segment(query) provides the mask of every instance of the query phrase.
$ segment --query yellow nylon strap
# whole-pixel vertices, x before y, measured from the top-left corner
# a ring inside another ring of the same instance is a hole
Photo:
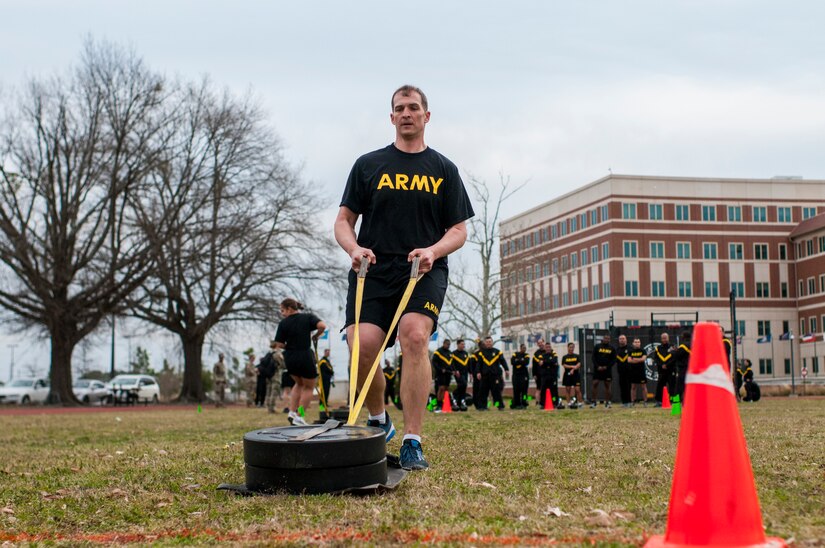
[[[351,406],[347,424],[351,426],[357,421],[358,416],[366,398],[371,383],[380,364],[383,353],[389,341],[391,335],[409,301],[418,279],[417,275],[419,264],[419,258],[415,256],[411,269],[411,275],[393,319],[382,345],[376,356],[371,368],[359,393],[358,398],[354,406]],[[357,344],[357,337],[353,345]]]
[[[357,279],[355,302],[355,311],[353,337],[351,349],[350,375],[349,390],[349,398],[348,402],[351,407],[355,401],[355,397],[357,384],[360,347],[359,322],[363,298],[364,284],[369,262],[368,258],[362,257]]]

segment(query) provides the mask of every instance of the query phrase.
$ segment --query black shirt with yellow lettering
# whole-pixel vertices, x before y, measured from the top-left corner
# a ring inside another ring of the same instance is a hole
[[[514,374],[518,373],[519,375],[528,376],[528,366],[531,360],[530,356],[526,352],[516,351],[511,357],[510,363],[512,364]]]
[[[340,206],[344,206],[361,216],[361,224],[357,239],[358,245],[370,249],[377,255],[407,256],[413,249],[429,247],[439,241],[450,227],[475,215],[457,167],[448,159],[430,147],[419,153],[406,153],[391,145],[361,156],[355,163],[350,173]],[[446,256],[436,261],[446,264]]]

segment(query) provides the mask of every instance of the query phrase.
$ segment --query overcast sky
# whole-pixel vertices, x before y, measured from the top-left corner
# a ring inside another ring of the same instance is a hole
[[[76,63],[85,35],[129,45],[154,69],[190,80],[209,75],[215,83],[241,93],[251,89],[268,111],[292,161],[303,166],[303,175],[324,188],[329,207],[319,215],[329,232],[348,171],[356,156],[391,143],[390,93],[403,82],[418,85],[428,94],[432,115],[426,142],[453,160],[462,171],[494,183],[500,172],[528,185],[504,207],[508,217],[608,174],[746,177],[785,175],[825,178],[825,41],[822,37],[825,1],[571,1],[447,2],[325,1],[281,2],[0,0],[0,85],[7,91],[29,78],[52,75]],[[8,379],[9,343],[17,340],[17,366],[35,359],[27,338],[6,336],[0,350],[0,380]]]

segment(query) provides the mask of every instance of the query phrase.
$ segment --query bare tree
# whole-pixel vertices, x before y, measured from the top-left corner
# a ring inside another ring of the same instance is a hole
[[[160,119],[158,109],[164,98],[163,78],[149,71],[133,53],[110,45],[87,42],[78,68],[62,78],[34,81],[7,107],[0,131],[0,305],[19,323],[46,331],[51,339],[50,401],[77,402],[71,390],[71,361],[74,347],[109,315],[118,311],[124,300],[147,275],[150,257],[148,248],[135,233],[129,206],[131,196],[155,165]]]
[[[248,98],[238,99],[225,92],[217,93],[207,81],[184,88],[176,111],[180,113],[160,170],[154,173],[152,184],[141,205],[141,227],[151,246],[156,268],[129,304],[133,315],[175,333],[180,339],[184,355],[184,373],[180,399],[199,402],[205,396],[202,384],[202,350],[208,333],[220,323],[273,321],[276,317],[279,300],[290,294],[299,294],[314,284],[332,284],[337,266],[332,263],[332,242],[319,231],[313,218],[319,202],[311,185],[304,182],[282,157],[280,144],[258,107]]]
[[[476,216],[469,220],[467,246],[474,251],[473,259],[478,261],[477,265],[457,269],[451,265],[451,278],[444,309],[446,320],[442,322],[445,332],[469,337],[490,335],[502,319],[500,274],[497,259],[499,232],[499,222],[502,204],[524,186],[523,184],[513,188],[509,177],[500,174],[498,188],[492,194],[486,182],[471,175],[468,178],[468,186],[475,203]]]

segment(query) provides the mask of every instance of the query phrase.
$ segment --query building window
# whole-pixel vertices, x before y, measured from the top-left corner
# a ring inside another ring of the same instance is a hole
[[[759,358],[759,371],[760,375],[772,375],[773,373],[772,359],[768,358]]]
[[[690,242],[677,242],[677,259],[690,259],[691,255]]]
[[[569,267],[569,263],[568,265],[569,260],[567,255],[563,255],[565,256],[562,256],[562,263],[561,261],[562,272],[566,272]]]
[[[719,287],[718,282],[705,282],[705,297],[714,298],[719,298]]]
[[[663,208],[662,204],[652,204],[652,203],[648,205],[649,213],[649,220],[663,220]]]
[[[570,224],[570,231],[571,233],[575,233],[578,229],[578,218],[575,216],[569,220]]]
[[[629,258],[634,258],[638,256],[637,245],[637,241],[624,241],[623,243],[624,257]]]
[[[593,285],[592,288],[593,300],[598,300],[600,299],[599,294],[599,286],[597,285]]]
[[[814,253],[814,241],[815,240],[811,239],[810,240],[806,240],[806,256],[812,256]]]
[[[602,285],[603,293],[603,298],[608,299],[606,298],[610,298],[611,294],[610,289],[610,283],[605,281]]]
[[[781,297],[784,298],[788,298],[788,283],[786,282],[780,282],[780,289]]]
[[[786,244],[779,244],[779,259],[782,260],[787,260],[787,248]]]
[[[802,210],[802,219],[805,220],[812,217],[816,216],[816,207],[803,207]]]
[[[622,203],[622,219],[636,219],[636,204],[632,203]]]
[[[737,335],[740,336],[746,336],[746,324],[745,320],[738,320],[736,321],[737,331]]]
[[[756,298],[770,298],[770,291],[769,282],[756,282]]]
[[[679,281],[678,284],[678,297],[692,297],[692,282],[688,281]]]
[[[605,221],[609,220],[609,209],[608,205],[604,205],[600,207],[601,217],[601,222],[605,222]]]
[[[550,229],[551,233],[551,239],[556,239],[557,237],[557,225],[551,225]]]
[[[581,302],[583,303],[587,303],[589,299],[589,288],[584,286],[581,290]]]
[[[590,250],[591,258],[591,263],[595,263],[599,261],[598,254],[598,246],[592,246]]]
[[[559,262],[557,258],[553,258],[551,262],[552,273],[554,274],[558,273],[558,270]]]
[[[810,328],[810,333],[816,334],[817,330],[817,317],[813,316],[809,318]]]
[[[560,231],[560,236],[564,237],[567,233],[567,221],[565,220],[560,223],[560,228],[559,233]]]
[[[588,263],[588,254],[586,248],[585,250],[581,250],[580,255],[580,261],[582,266],[586,266]]]
[[[768,251],[768,244],[754,244],[754,256],[756,260],[769,260]]]
[[[741,206],[728,206],[727,210],[728,220],[730,222],[741,222],[742,216]]]
[[[562,305],[563,307],[567,307],[569,305],[568,298],[568,294],[567,292],[563,292],[562,295]]]
[[[591,226],[596,225],[598,222],[598,216],[597,211],[598,210],[594,209],[590,211],[590,222]]]
[[[798,293],[799,297],[805,296],[804,295],[804,284],[803,280],[799,280],[798,283]]]
[[[808,278],[808,295],[812,295],[816,293],[816,282],[815,278],[811,277],[812,278]]]
[[[715,243],[703,242],[703,258],[707,260],[710,259],[714,260],[718,258],[717,249],[717,244]]]
[[[626,327],[639,327],[639,320],[633,320],[630,319],[626,320]]]
[[[588,227],[587,226],[587,213],[585,212],[586,213],[581,213],[580,217],[580,221],[581,229],[583,230]]]
[[[689,206],[685,204],[676,204],[675,207],[675,219],[678,221],[689,221]]]
[[[633,280],[625,281],[625,296],[636,297],[638,296],[638,281]]]
[[[806,326],[804,318],[800,318],[799,328],[800,334],[804,334]]]
[[[579,297],[577,288],[571,291],[572,299],[572,305],[577,305],[579,301]]]
[[[609,243],[603,243],[602,246],[602,260],[606,260],[610,258],[609,251]]]
[[[744,282],[731,282],[731,291],[736,297],[743,298],[745,297],[744,288]]]
[[[792,223],[792,211],[791,207],[782,206],[777,208],[777,212],[778,222],[783,223]]]
[[[572,252],[570,256],[570,261],[571,268],[577,268],[578,266],[578,255],[576,252]]]
[[[825,253],[825,236],[822,236],[818,238],[818,244],[819,242],[818,248],[818,252],[821,253]]]
[[[553,295],[553,309],[558,309],[559,307],[559,296],[557,295]]]
[[[729,260],[743,260],[743,243],[729,243]]]
[[[762,223],[767,222],[767,207],[763,206],[753,206],[752,208],[753,218],[753,222],[758,222]]]
[[[757,335],[760,337],[771,335],[771,328],[770,321],[766,320],[757,320]]]
[[[651,281],[651,295],[654,297],[665,297],[665,281]]]
[[[661,259],[665,257],[664,252],[664,242],[650,242],[650,257],[654,259]]]
[[[702,205],[702,220],[706,222],[712,222],[716,221],[716,205]]]
[[[819,291],[821,292],[825,292],[825,274],[823,274],[819,276]]]

